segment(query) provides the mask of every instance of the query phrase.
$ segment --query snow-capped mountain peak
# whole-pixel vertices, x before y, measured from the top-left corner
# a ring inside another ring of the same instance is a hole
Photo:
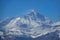
[[[28,14],[21,18],[22,17],[18,17],[10,19],[8,23],[5,25],[4,26],[2,29],[4,30],[3,34],[5,31],[5,35],[10,35],[22,37],[22,36],[26,36],[34,38],[36,38],[40,36],[45,35],[49,33],[53,32],[58,29],[54,29],[54,26],[51,25],[54,25],[51,20],[50,20],[46,17],[39,13],[34,10],[32,10],[32,11],[28,13]],[[56,26],[56,25],[55,24],[55,26]]]
[[[6,34],[8,33],[9,34],[11,33],[11,30],[12,32],[16,32],[16,30],[19,30],[19,31],[17,31],[18,33],[17,34],[21,33],[23,35],[25,34],[26,35],[32,36],[34,38],[41,36],[41,35],[44,35],[46,34],[52,30],[50,25],[48,25],[48,23],[46,22],[45,17],[42,15],[40,13],[36,12],[33,10],[28,14],[28,16],[25,16],[23,18],[18,17],[11,20],[4,28],[7,33]],[[11,34],[12,36],[13,34]],[[22,32],[24,32],[22,33]],[[44,32],[46,32],[44,33]],[[23,34],[23,33],[25,33]]]
[[[38,20],[45,21],[45,16],[44,16],[37,11],[33,10],[31,11],[24,16],[26,18],[32,20],[36,20],[34,21]]]

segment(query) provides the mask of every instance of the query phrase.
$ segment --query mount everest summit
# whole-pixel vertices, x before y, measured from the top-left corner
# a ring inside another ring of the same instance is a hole
[[[23,16],[25,17],[17,17],[7,18],[0,20],[0,39],[3,40],[60,40],[60,22],[55,22],[55,23],[51,21],[48,17],[44,16],[38,12],[34,10],[32,10],[32,11],[25,15]]]

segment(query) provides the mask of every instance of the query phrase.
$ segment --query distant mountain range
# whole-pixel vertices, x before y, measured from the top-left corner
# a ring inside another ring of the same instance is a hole
[[[17,17],[7,18],[0,20],[0,40],[60,40],[60,22],[56,22],[54,23],[47,17],[42,15],[38,12],[34,10],[32,10],[32,11],[25,15],[23,16],[25,17]]]

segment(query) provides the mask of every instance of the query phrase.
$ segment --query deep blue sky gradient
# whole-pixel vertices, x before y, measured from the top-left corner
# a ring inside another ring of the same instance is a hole
[[[60,20],[60,0],[0,0],[0,18],[10,17],[21,16],[25,15],[27,11],[28,10],[33,9],[37,10],[42,14],[45,16],[48,16],[51,20],[58,21]]]

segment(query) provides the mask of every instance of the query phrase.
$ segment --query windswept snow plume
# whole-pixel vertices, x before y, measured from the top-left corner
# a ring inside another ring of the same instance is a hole
[[[28,37],[35,38],[45,35],[49,33],[54,32],[59,29],[60,32],[60,22],[54,23],[47,17],[44,16],[34,10],[33,10],[30,12],[22,18],[20,17],[18,17],[10,19],[8,23],[5,24],[7,25],[4,25],[2,29],[3,31],[3,33],[1,32],[0,34],[2,35],[4,33],[4,35],[15,36],[21,37],[25,36]],[[58,34],[60,35],[60,33]],[[6,19],[6,21],[7,21],[7,20]],[[59,37],[60,37],[60,36],[59,36]]]

